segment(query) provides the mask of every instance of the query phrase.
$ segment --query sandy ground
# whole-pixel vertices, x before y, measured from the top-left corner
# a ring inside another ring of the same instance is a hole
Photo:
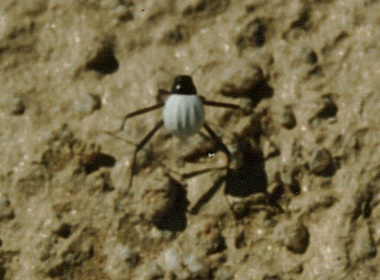
[[[69,1],[39,0],[1,0],[0,8],[0,279],[352,279],[380,279],[378,250],[380,245],[380,2],[376,0],[272,0],[214,0],[155,0],[73,0]],[[105,130],[116,130],[127,113],[156,103],[160,97],[158,89],[170,90],[175,74],[192,75],[199,93],[208,100],[238,104],[243,110],[206,107],[206,118],[210,126],[227,146],[232,155],[231,171],[227,174],[223,168],[227,157],[205,132],[183,142],[161,129],[139,154],[132,187],[128,189],[133,148],[161,118],[161,110],[128,120],[123,130],[116,135],[108,135]]]

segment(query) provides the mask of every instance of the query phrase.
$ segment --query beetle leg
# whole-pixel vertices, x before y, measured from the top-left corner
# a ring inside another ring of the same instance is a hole
[[[221,107],[225,108],[236,109],[243,109],[239,106],[234,104],[221,102],[209,101],[208,101],[203,98],[203,102],[205,106]]]
[[[142,109],[132,112],[126,115],[123,119],[121,126],[115,131],[104,131],[108,134],[114,134],[119,132],[123,130],[124,127],[127,120],[133,117],[146,113],[153,111],[160,108],[164,106],[164,104],[162,103],[158,103],[158,104]]]
[[[136,158],[137,154],[147,143],[155,134],[163,125],[164,123],[162,120],[158,123],[157,123],[153,129],[137,144],[133,155],[131,167],[131,173],[130,178],[127,189],[127,192],[132,185],[132,184],[134,172],[136,168],[135,166],[136,164]]]
[[[227,170],[227,175],[229,174],[229,170],[231,161],[231,154],[227,147],[226,146],[222,141],[220,137],[213,131],[207,123],[204,123],[203,125],[206,130],[216,143],[219,148],[226,154],[227,158],[227,162],[226,166]]]

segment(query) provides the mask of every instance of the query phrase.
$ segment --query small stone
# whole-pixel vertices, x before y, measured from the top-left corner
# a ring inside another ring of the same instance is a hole
[[[231,269],[232,268],[226,267],[221,267],[216,273],[216,279],[223,280],[233,280],[234,278],[234,274]]]
[[[13,219],[14,217],[14,212],[11,206],[11,204],[9,200],[5,197],[0,195],[0,221],[2,221],[8,219]]]
[[[170,248],[164,252],[163,259],[164,257],[164,263],[166,270],[171,271],[180,270],[181,268],[181,259],[180,259],[178,250],[174,248]]]
[[[314,149],[310,158],[308,165],[311,172],[317,175],[329,175],[333,173],[334,169],[333,158],[331,154],[327,149],[317,147],[319,148]]]
[[[122,249],[120,253],[120,256],[125,263],[130,267],[135,267],[138,261],[139,257],[138,253],[133,250],[129,248],[126,247]]]
[[[223,236],[216,222],[215,222],[211,220],[206,220],[200,227],[200,228],[196,234],[198,238],[196,239],[200,241],[200,246],[204,249],[206,254],[212,254],[223,251],[226,247],[225,241]]]
[[[191,273],[192,274],[192,278],[197,279],[208,279],[209,274],[210,270],[209,266],[206,261],[200,258],[193,254],[192,254],[185,256],[183,262]]]
[[[293,194],[298,195],[301,193],[301,187],[299,181],[297,177],[300,171],[298,166],[284,166],[284,168],[281,173],[280,176],[280,180],[283,184],[284,187],[292,192]]]
[[[240,249],[238,248],[243,248],[246,244],[246,234],[244,230],[242,229],[235,233],[233,238],[234,242],[235,248]]]
[[[250,97],[251,92],[257,87],[265,81],[263,70],[259,66],[255,65],[249,65],[245,62],[239,61],[235,61],[240,65],[237,67],[233,67],[226,69],[223,76],[221,78],[221,93],[226,96],[237,97]]]
[[[163,44],[170,45],[176,45],[183,42],[187,41],[189,38],[189,32],[185,26],[181,25],[178,25],[173,28],[174,29],[167,30],[163,37],[161,41]]]
[[[145,278],[143,279],[150,280],[160,279],[164,276],[164,272],[162,268],[157,263],[153,263],[149,265],[146,271]]]
[[[92,173],[96,171],[102,167],[112,167],[116,164],[116,160],[113,156],[100,152],[97,151],[86,154],[83,155],[80,161],[80,164],[83,168],[86,174],[88,174]],[[102,176],[99,176],[97,184],[100,185],[110,183],[109,175],[107,178],[107,173],[102,173]],[[104,186],[105,190],[109,187]]]
[[[265,35],[267,28],[265,23],[258,19],[249,22],[241,33],[236,40],[236,44],[239,49],[243,49],[249,47],[262,47],[265,43]]]
[[[269,202],[274,203],[281,199],[281,198],[285,192],[284,184],[280,181],[278,180],[276,180],[274,181],[268,185],[268,196]]]
[[[306,59],[310,64],[314,64],[318,62],[318,57],[315,51],[311,50],[310,50],[306,52]]]
[[[322,96],[321,108],[320,109],[316,115],[316,118],[326,119],[328,118],[335,117],[336,113],[337,115],[338,108],[333,99],[332,94],[326,94]]]
[[[66,239],[71,236],[72,230],[72,226],[70,224],[66,223],[63,223],[59,225],[57,229],[54,230],[54,233],[58,235],[58,236]]]
[[[111,74],[115,72],[119,69],[119,62],[115,54],[114,37],[110,36],[106,36],[96,42],[98,43],[92,47],[92,53],[88,55],[88,59],[85,65],[85,71],[94,71],[101,75],[107,75]],[[114,22],[111,24],[115,24],[115,20]]]
[[[287,106],[284,111],[281,117],[281,118],[280,122],[282,126],[288,129],[291,129],[295,127],[296,125],[296,120],[295,116],[291,107]]]
[[[144,207],[142,209],[142,217],[146,220],[155,224],[160,224],[167,216],[171,210],[176,200],[177,194],[177,188],[171,184],[171,180],[162,175],[163,181],[156,181],[156,186],[150,188],[146,190],[142,198]]]
[[[153,240],[157,242],[169,242],[175,239],[176,235],[175,232],[168,230],[163,230],[159,229],[156,227],[152,227],[150,231],[150,235],[152,239]]]
[[[338,111],[338,108],[336,104],[333,99],[333,93],[329,93],[322,96],[321,100],[318,101],[317,107],[315,112],[312,116],[308,121],[310,125],[315,127],[317,125],[323,120],[330,119],[335,117]]]
[[[237,218],[241,218],[249,214],[250,210],[249,204],[246,201],[242,200],[244,201],[234,202],[232,205],[232,209],[233,213]]]
[[[374,242],[373,238],[369,229],[367,225],[364,225],[359,228],[355,232],[350,251],[350,258],[352,262],[356,262],[363,261],[363,260],[375,257],[377,252],[376,245]]]
[[[291,251],[295,253],[302,254],[305,252],[309,244],[309,234],[308,230],[301,222],[297,221],[288,221],[279,225],[276,229],[275,233],[277,237],[281,244],[285,246]]]
[[[196,15],[202,13],[203,13],[209,16],[220,13],[221,12],[225,10],[228,6],[230,1],[222,0],[215,1],[199,0],[191,0],[187,1],[178,1],[177,5],[176,5],[178,12],[184,16]]]
[[[47,236],[49,237],[44,238],[38,242],[36,248],[38,248],[38,257],[40,261],[44,262],[48,260],[52,255],[53,254],[54,256],[56,252],[54,250],[54,243],[55,245],[57,241],[56,236],[52,235]],[[52,221],[45,221],[48,223],[52,222],[53,223],[53,227],[56,227],[57,225],[57,223]]]
[[[24,13],[29,16],[33,15],[34,16],[40,14],[46,10],[48,5],[48,1],[44,0],[37,0],[35,1],[31,1],[26,4],[25,7]]]
[[[17,97],[13,97],[15,98],[12,98],[9,105],[10,105],[10,114],[15,115],[22,115],[25,111],[26,107],[24,102],[21,98]]]
[[[6,269],[1,263],[0,268],[0,279],[5,279],[6,275],[5,275],[7,270]]]
[[[172,279],[185,280],[192,279],[191,277],[191,273],[185,269],[180,269],[182,270],[175,271],[173,274],[176,276],[169,278]]]
[[[112,11],[112,15],[116,17],[121,21],[125,22],[133,19],[133,14],[129,8],[125,5],[119,5]]]
[[[281,152],[279,146],[269,138],[268,137],[268,141],[263,142],[262,152],[265,159],[267,159],[279,156]]]
[[[80,99],[76,104],[76,110],[81,113],[89,114],[95,111],[95,110],[99,110],[101,107],[101,99],[98,95],[86,93],[83,93],[80,98]]]

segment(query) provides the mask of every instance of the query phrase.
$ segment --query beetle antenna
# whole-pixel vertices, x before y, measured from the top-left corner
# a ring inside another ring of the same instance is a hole
[[[171,76],[175,77],[177,75],[172,72],[168,70],[163,66],[160,66],[159,69],[160,70]],[[205,68],[201,65],[198,65],[189,75],[189,76],[193,76],[197,71],[200,71],[198,70]]]
[[[168,70],[163,66],[160,66],[159,69],[160,70],[173,77],[174,77],[176,76],[177,75],[172,72]]]
[[[205,68],[201,65],[197,65],[199,66],[195,68],[190,74],[190,76],[193,76],[198,70],[202,68],[202,69]]]

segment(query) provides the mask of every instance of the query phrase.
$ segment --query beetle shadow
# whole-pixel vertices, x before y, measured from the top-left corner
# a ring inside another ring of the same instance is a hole
[[[246,139],[238,139],[238,149],[242,156],[239,166],[236,170],[229,170],[228,174],[219,177],[210,189],[200,197],[189,212],[192,214],[198,214],[202,207],[209,202],[216,193],[222,186],[225,181],[224,194],[236,197],[246,197],[256,193],[263,193],[267,194],[268,181],[266,172],[265,171],[265,159],[261,150],[262,149],[254,149]],[[196,175],[214,170],[206,169],[191,175],[197,176]]]
[[[169,175],[170,183],[169,181],[171,192],[175,193],[174,194],[174,198],[173,203],[167,210],[161,218],[155,225],[159,230],[165,230],[173,232],[177,232],[185,230],[187,224],[187,220],[186,215],[188,207],[190,203],[187,199],[187,192],[183,185],[181,184]]]
[[[239,166],[236,170],[231,170],[227,176],[226,181],[225,194],[227,194],[236,197],[245,197],[251,195],[255,193],[267,193],[268,182],[267,175],[265,169],[265,159],[262,150],[258,148],[253,148],[251,144],[246,140],[241,137],[238,141],[238,150],[241,154],[241,158]]]

